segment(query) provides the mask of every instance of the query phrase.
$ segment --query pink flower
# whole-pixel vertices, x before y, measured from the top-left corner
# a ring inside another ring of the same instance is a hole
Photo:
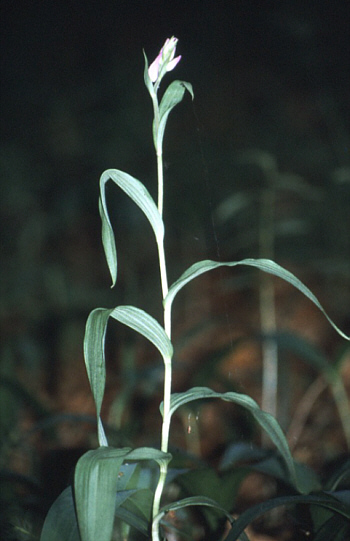
[[[166,40],[157,57],[149,67],[148,72],[150,79],[153,83],[162,78],[165,73],[174,69],[180,60],[181,56],[174,58],[175,56],[178,39],[174,37]]]

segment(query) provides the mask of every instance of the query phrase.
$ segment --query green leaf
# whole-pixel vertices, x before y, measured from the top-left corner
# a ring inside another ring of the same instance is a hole
[[[144,447],[136,449],[127,454],[127,462],[135,460],[139,462],[135,464],[126,464],[121,467],[117,487],[118,491],[117,496],[116,511],[115,515],[147,536],[151,520],[151,514],[154,495],[154,491],[150,487],[156,483],[154,476],[155,472],[153,468],[141,468],[139,461],[145,461],[151,460],[157,462],[160,467],[163,462],[169,463],[173,455],[165,453],[157,449]]]
[[[154,492],[149,489],[136,489],[138,490],[133,490],[118,492],[117,497],[117,506],[115,514],[119,518],[145,535],[149,534],[149,528],[151,520],[152,507],[154,496]],[[123,501],[119,503],[119,498],[123,498]]]
[[[164,506],[160,509],[160,514],[164,515],[171,510],[175,511],[186,507],[193,506],[206,506],[214,508],[218,510],[225,515],[230,522],[233,520],[231,515],[221,506],[214,500],[210,498],[202,496],[195,496],[187,498],[174,502],[173,502]]]
[[[131,460],[135,461],[144,460],[153,460],[158,463],[159,466],[166,463],[167,465],[171,460],[173,456],[169,453],[165,453],[158,449],[147,447],[142,447],[133,450],[129,452],[128,457],[129,462]]]
[[[128,305],[126,306],[120,306],[114,309],[111,313],[111,317],[133,329],[149,340],[158,350],[161,354],[163,358],[171,358],[173,354],[173,348],[171,343],[163,328],[161,326],[154,318],[142,310],[132,306]]]
[[[112,287],[115,285],[117,277],[117,255],[114,234],[110,221],[109,217],[106,202],[104,206],[100,196],[99,198],[98,205],[99,209],[99,213],[101,218],[102,228],[102,242],[108,267],[112,278]]]
[[[80,541],[78,526],[73,498],[72,489],[71,487],[67,487],[54,502],[49,511],[45,519],[41,534],[40,541]]]
[[[103,308],[97,308],[90,313],[86,325],[84,343],[84,355],[86,368],[96,408],[98,424],[99,441],[100,445],[106,444],[106,439],[100,418],[101,407],[105,388],[106,374],[104,348],[106,330],[108,319],[112,310],[107,310]]]
[[[218,262],[206,260],[196,263],[186,270],[182,275],[170,288],[167,296],[164,301],[164,305],[170,310],[175,296],[187,283],[204,273],[217,268],[225,266],[231,267],[240,266],[248,266],[253,267],[278,277],[288,282],[301,292],[315,304],[322,312],[338,334],[347,340],[350,340],[349,336],[342,332],[328,315],[314,294],[294,275],[290,272],[274,262],[267,259],[246,259],[236,262]]]
[[[232,469],[219,474],[214,469],[208,468],[200,468],[189,471],[177,476],[174,481],[181,489],[181,497],[193,497],[195,496],[213,499],[222,509],[228,510],[232,510],[236,501],[236,497],[242,481],[248,474],[249,472],[242,469]],[[219,527],[219,517],[217,513],[213,513],[211,509],[203,509],[203,514],[211,530],[214,531]]]
[[[350,538],[350,524],[348,520],[344,519],[337,514],[332,516],[328,520],[324,522],[315,535],[313,541],[343,541]]]
[[[183,499],[169,504],[161,508],[160,512],[155,519],[158,523],[164,515],[170,511],[175,511],[186,507],[195,506],[203,506],[212,508],[218,511],[224,515],[228,519],[231,524],[233,520],[232,517],[224,508],[211,498],[205,497],[198,497],[196,496]],[[248,537],[244,533],[239,537],[243,541],[249,541]]]
[[[194,95],[192,85],[187,82],[176,80],[170,84],[164,94],[159,107],[159,122],[158,131],[156,134],[155,120],[153,124],[154,141],[156,149],[162,148],[164,133],[168,117],[170,112],[176,105],[182,101],[185,91],[188,90],[194,100]]]
[[[224,541],[236,541],[247,526],[253,521],[268,511],[277,507],[288,505],[298,504],[317,505],[333,511],[350,520],[350,508],[336,499],[324,493],[319,494],[287,496],[280,497],[263,502],[252,507],[242,513],[238,519],[234,522],[232,527]]]
[[[113,309],[97,308],[91,312],[87,320],[84,341],[84,355],[87,372],[96,407],[98,423],[99,441],[100,445],[108,446],[100,418],[101,407],[104,394],[106,377],[105,359],[104,348],[107,324],[110,316],[138,332],[150,341],[159,351],[164,359],[169,359],[172,357],[173,349],[170,341],[164,330],[156,320],[148,314],[142,310],[132,306],[120,306]]]
[[[212,390],[206,387],[195,387],[183,393],[174,393],[171,395],[170,416],[181,406],[194,400],[219,398],[223,400],[235,403],[241,406],[249,411],[262,428],[269,436],[272,441],[276,446],[281,454],[286,464],[293,484],[303,493],[304,489],[302,485],[302,479],[297,479],[293,458],[292,458],[287,441],[280,426],[274,417],[270,414],[261,410],[257,403],[249,396],[243,394],[232,392],[220,393]],[[163,414],[163,402],[160,407]]]
[[[137,482],[139,475],[140,465],[135,463],[131,464],[123,464],[120,468],[118,476],[118,482],[117,487],[118,493],[125,491],[129,491],[137,488]]]
[[[246,476],[248,472],[244,472],[237,469],[228,470],[221,474],[219,474],[211,468],[199,468],[194,470],[190,470],[176,477],[175,481],[182,489],[185,496],[203,496],[212,498],[222,507],[226,509],[231,509],[235,501],[238,490],[241,482]]]
[[[116,498],[118,477],[118,473],[123,461],[130,451],[130,448],[116,449],[109,447],[101,447],[97,449],[89,451],[80,458],[76,466],[74,481],[76,506],[80,533],[82,541],[90,541],[94,539],[99,539],[99,541],[110,541],[112,535],[116,502]]]
[[[152,82],[150,79],[148,72],[148,70],[149,66],[147,57],[144,50],[143,51],[144,58],[145,62],[144,75],[144,80],[146,87],[148,90],[152,98],[155,94]]]
[[[154,232],[158,244],[162,243],[164,235],[164,225],[161,216],[153,199],[144,185],[138,180],[126,173],[115,169],[109,169],[102,174],[100,180],[100,194],[99,207],[102,223],[102,239],[105,253],[112,280],[112,287],[115,285],[117,277],[117,259],[114,234],[108,213],[105,194],[105,186],[108,180],[112,180],[116,184],[130,197],[143,212],[149,221]]]
[[[127,500],[127,495],[118,499],[118,475],[122,470],[122,463],[127,460],[154,460],[159,464],[170,461],[171,455],[154,448],[141,448],[133,450],[129,448],[116,449],[111,447],[101,447],[86,453],[79,459],[76,467],[74,480],[76,505],[81,541],[89,541],[95,539],[102,541],[110,541],[112,533],[117,502],[120,506]],[[134,492],[133,503],[133,508],[138,505],[140,510],[144,501],[141,493],[139,499]],[[134,518],[136,522],[140,517],[137,513]],[[144,514],[148,512],[148,507],[144,509]]]

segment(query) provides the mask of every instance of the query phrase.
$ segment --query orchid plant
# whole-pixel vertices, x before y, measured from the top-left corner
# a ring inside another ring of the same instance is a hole
[[[261,410],[257,403],[247,395],[234,392],[217,392],[207,387],[195,387],[181,393],[172,393],[172,370],[173,346],[171,341],[172,319],[172,304],[179,292],[190,282],[204,273],[223,267],[249,266],[289,282],[321,310],[334,328],[344,339],[350,340],[327,315],[316,297],[297,277],[271,260],[263,259],[247,259],[229,262],[205,260],[192,265],[169,287],[164,242],[165,226],[163,220],[164,181],[163,166],[163,139],[169,114],[182,100],[186,92],[194,99],[191,83],[178,80],[171,82],[159,99],[159,89],[165,75],[176,68],[182,57],[176,55],[178,39],[172,37],[166,40],[155,60],[149,65],[145,54],[144,81],[152,102],[154,115],[152,132],[157,163],[158,199],[156,203],[142,182],[120,170],[110,169],[104,172],[100,179],[99,210],[102,222],[102,241],[113,287],[117,281],[117,254],[114,235],[108,212],[105,189],[107,182],[111,181],[128,195],[148,219],[157,244],[164,320],[160,323],[139,307],[129,305],[112,308],[97,308],[90,313],[86,326],[84,349],[86,368],[96,408],[99,447],[84,454],[75,467],[74,487],[68,487],[53,504],[46,518],[41,535],[41,541],[112,541],[116,517],[123,522],[122,539],[130,539],[132,531],[137,531],[154,541],[177,538],[175,532],[167,533],[165,517],[191,506],[202,506],[222,515],[227,526],[221,532],[221,538],[230,541],[237,539],[248,540],[244,530],[248,523],[261,513],[261,509],[244,513],[235,521],[230,514],[232,510],[223,506],[213,498],[196,494],[164,505],[162,498],[166,483],[177,474],[168,469],[173,457],[168,449],[171,420],[177,409],[196,400],[219,399],[240,405],[250,413],[276,447],[285,468],[287,480],[295,494],[265,505],[266,509],[286,504],[307,502],[325,507],[340,516],[350,519],[350,513],[343,502],[325,494],[316,496],[311,494],[315,489],[312,479],[300,472],[292,457],[284,434],[275,418],[270,414]],[[101,407],[105,391],[106,373],[104,347],[107,325],[110,317],[140,334],[153,344],[163,359],[164,371],[163,402],[159,405],[162,421],[160,448],[116,448],[110,445],[101,419]],[[150,461],[159,466],[155,484],[150,480]]]

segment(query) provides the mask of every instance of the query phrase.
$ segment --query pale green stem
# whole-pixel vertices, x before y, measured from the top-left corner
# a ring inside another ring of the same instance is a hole
[[[157,150],[157,163],[158,185],[158,209],[161,216],[162,216],[163,212],[163,200],[164,196],[163,191],[164,190],[163,185],[163,165],[162,154],[162,150],[161,148]]]
[[[162,517],[163,516],[158,515],[154,515],[154,519],[152,523],[152,541],[160,541],[159,532],[159,524]]]
[[[171,417],[170,412],[171,385],[172,368],[171,358],[165,360],[164,389],[163,412],[162,434],[161,449],[165,454],[168,450],[168,447],[170,424]],[[152,528],[152,541],[160,541],[159,534],[159,521],[154,521],[154,518],[158,515],[160,507],[160,503],[166,479],[168,468],[168,462],[162,462],[160,466],[160,472],[158,482],[155,493],[153,503],[153,510],[152,515],[153,519]]]
[[[164,385],[163,416],[162,433],[161,450],[166,453],[168,452],[168,446],[170,423],[171,418],[170,411],[171,385],[172,373],[172,368],[171,359],[167,359],[164,365],[165,370],[164,379]]]
[[[164,248],[164,241],[162,238],[161,242],[158,242],[158,248],[159,262],[161,281],[162,293],[163,301],[166,296],[168,292],[167,273],[166,268],[166,264]],[[170,339],[170,329],[168,328],[169,329],[165,329]]]
[[[170,412],[171,389],[172,375],[172,367],[171,358],[164,359],[164,381],[163,404],[163,417],[161,441],[161,450],[166,453],[168,449],[169,434],[171,417]],[[161,144],[158,144],[157,136],[159,127],[159,106],[155,89],[152,99],[154,111],[154,124],[156,139],[155,144],[157,160],[158,192],[158,211],[162,217],[163,212],[164,185],[163,171],[162,148]],[[168,467],[167,462],[162,462],[160,466],[160,473],[158,483],[155,492],[153,504],[152,541],[160,541],[159,532],[159,520],[155,521],[153,520],[159,513],[161,499],[166,479]],[[163,302],[168,292],[168,287],[165,255],[164,246],[164,239],[158,242],[158,249],[160,272]],[[171,315],[170,310],[164,307],[164,328],[169,340],[171,337]]]

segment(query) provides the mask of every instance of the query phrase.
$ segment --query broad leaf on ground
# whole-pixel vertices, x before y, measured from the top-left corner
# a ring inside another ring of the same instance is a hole
[[[41,534],[40,541],[81,541],[79,533],[72,491],[72,487],[67,487],[54,502],[49,511],[46,517]]]

